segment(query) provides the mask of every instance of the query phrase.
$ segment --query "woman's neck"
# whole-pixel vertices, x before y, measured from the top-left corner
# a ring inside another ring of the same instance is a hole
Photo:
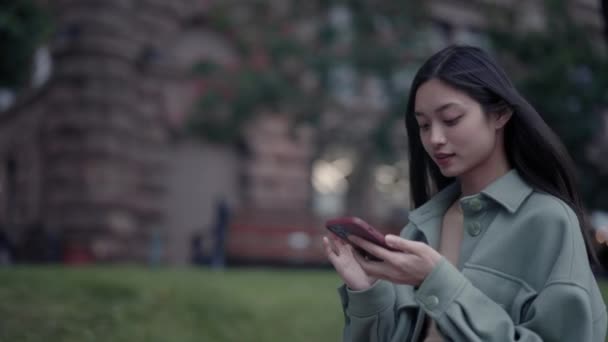
[[[480,164],[458,177],[461,185],[461,192],[462,196],[469,196],[481,192],[483,189],[496,180],[507,173],[512,168],[506,157],[504,150],[499,150],[493,153],[490,157]]]

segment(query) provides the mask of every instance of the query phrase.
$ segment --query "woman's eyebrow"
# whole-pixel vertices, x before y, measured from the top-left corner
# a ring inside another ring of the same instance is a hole
[[[450,103],[446,103],[438,107],[433,111],[436,113],[438,113],[443,111],[453,106],[458,106],[458,104],[454,102],[448,102]],[[425,114],[421,112],[416,111],[415,113],[414,111],[414,115],[418,117],[425,116]]]
[[[454,102],[451,102],[444,104],[435,109],[435,112],[438,113],[443,111],[453,106],[458,106],[458,104]]]

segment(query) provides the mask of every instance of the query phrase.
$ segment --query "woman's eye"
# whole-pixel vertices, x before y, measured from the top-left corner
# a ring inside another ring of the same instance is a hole
[[[457,117],[453,119],[448,120],[444,120],[445,124],[449,126],[452,126],[458,123],[459,119],[460,120],[462,116],[458,116],[460,117]]]
[[[426,131],[430,128],[430,124],[426,123],[423,123],[419,124],[419,126],[421,131]]]

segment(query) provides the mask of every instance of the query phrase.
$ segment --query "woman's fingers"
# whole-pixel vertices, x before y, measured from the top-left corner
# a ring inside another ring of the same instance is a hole
[[[352,247],[350,243],[346,242],[337,236],[336,236],[332,234],[332,241],[337,250],[337,254],[340,255],[346,254],[346,255],[354,253],[352,250]]]
[[[339,238],[330,233],[329,237],[324,235],[323,239],[323,243],[325,247],[327,253],[329,258],[330,253],[335,257],[348,256],[356,253],[352,251],[352,247],[350,244],[346,243]]]
[[[332,253],[334,253],[332,246],[331,248],[331,243],[328,238],[327,236],[323,236],[322,241],[324,248],[328,255]]]
[[[354,256],[356,260],[359,264],[365,273],[375,278],[389,279],[389,275],[390,271],[388,266],[386,263],[374,261],[371,261],[360,254],[355,252]]]
[[[343,244],[342,240],[339,237],[332,233],[330,233],[329,236],[330,240],[333,244],[333,245],[337,247],[341,247],[342,243]]]
[[[329,241],[330,245],[335,253],[335,254],[340,255],[342,250],[341,246],[340,245],[341,240],[332,234],[330,234],[330,238]]]
[[[353,256],[354,258],[358,263],[361,267],[366,273],[371,275],[371,274],[367,272],[368,265],[367,265],[370,261],[364,257],[364,256],[359,253],[355,251],[353,251]]]
[[[420,242],[416,241],[407,240],[395,235],[389,234],[384,238],[387,245],[391,247],[407,253],[411,253],[413,254],[420,255],[423,251],[428,246]]]
[[[331,245],[331,243],[327,237],[325,235],[323,238],[323,245],[327,256],[330,258],[334,255],[336,254]]]
[[[365,240],[356,236],[349,236],[349,240],[369,253],[375,256],[380,259],[385,260],[391,256],[392,252],[382,247]]]

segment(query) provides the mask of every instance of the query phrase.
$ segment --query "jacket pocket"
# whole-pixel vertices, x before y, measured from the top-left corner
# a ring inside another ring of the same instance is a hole
[[[469,279],[473,285],[481,291],[508,313],[515,324],[520,324],[522,319],[525,315],[526,310],[535,298],[537,294],[535,290],[522,280],[494,269],[479,265],[469,264],[465,264],[462,271],[463,275]]]

